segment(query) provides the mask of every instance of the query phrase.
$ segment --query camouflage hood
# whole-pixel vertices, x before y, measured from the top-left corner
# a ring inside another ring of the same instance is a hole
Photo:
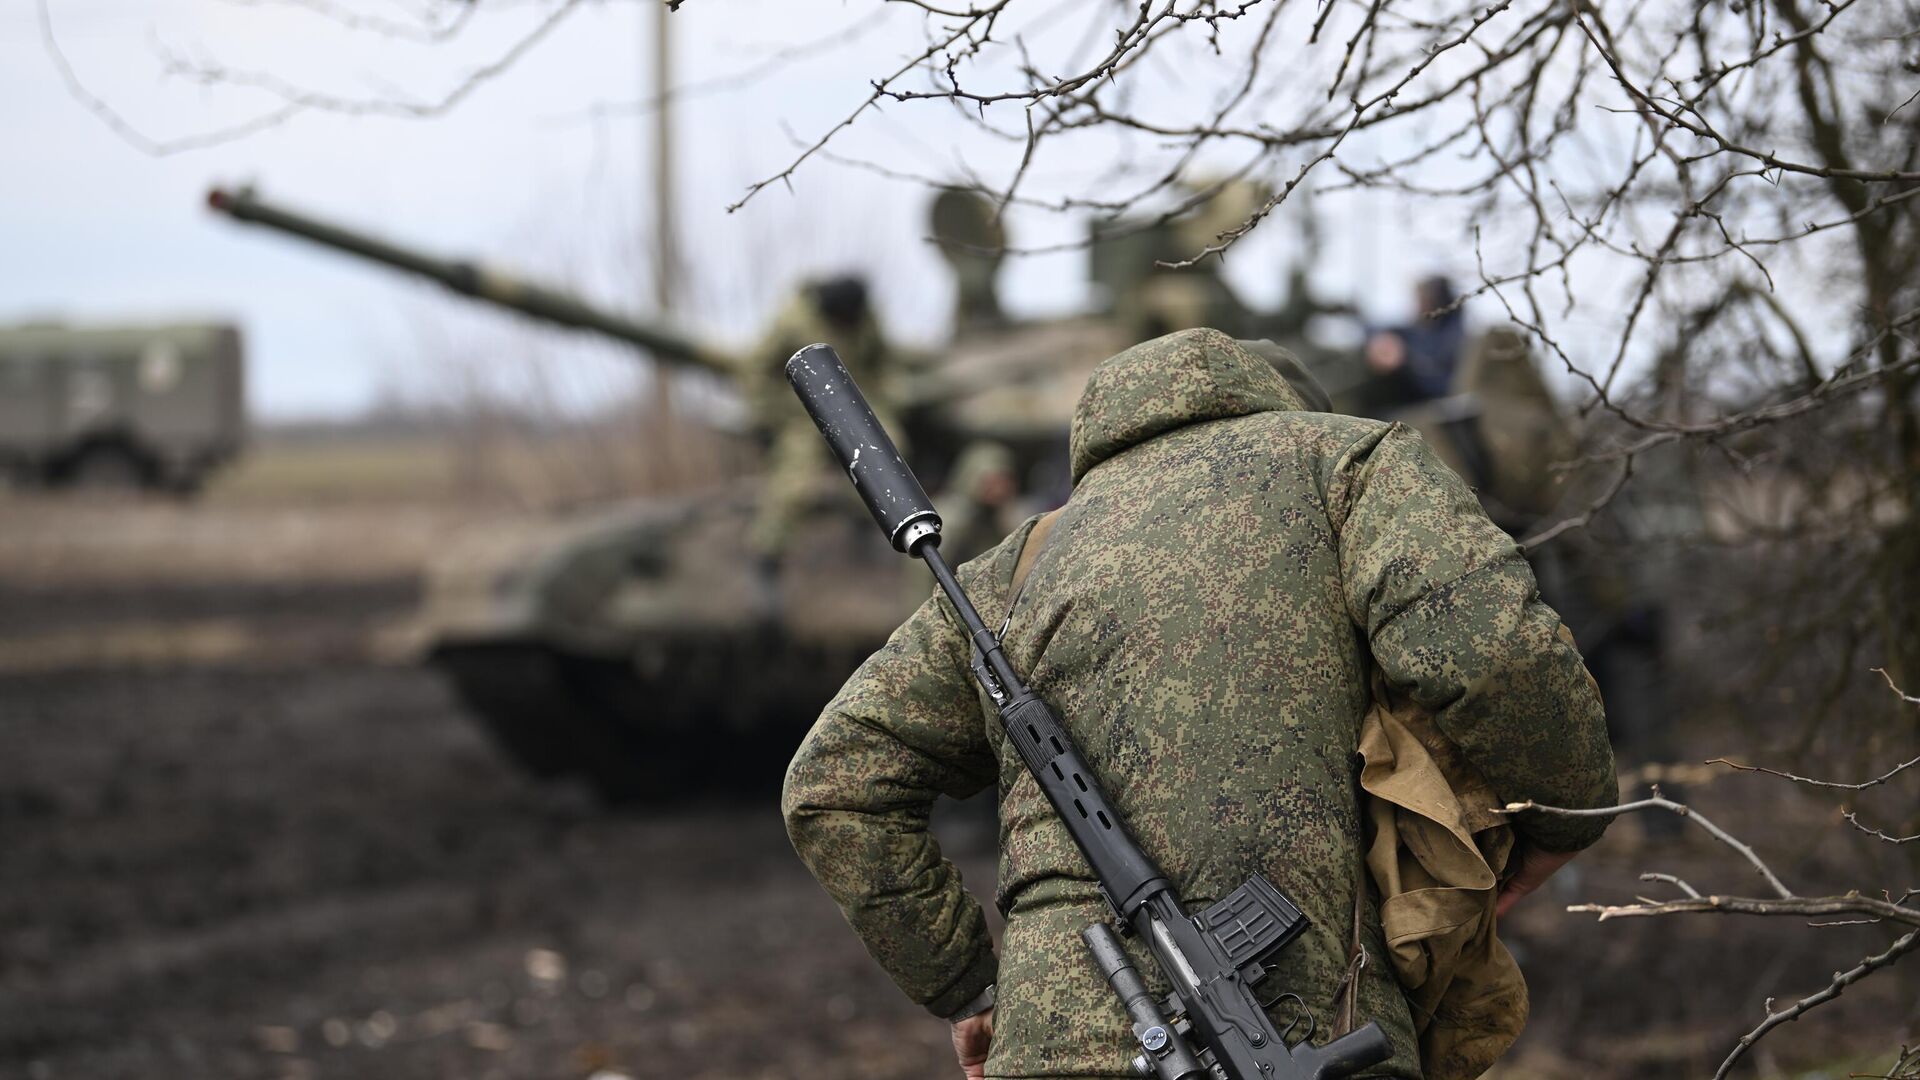
[[[1071,432],[1071,469],[1075,485],[1096,465],[1142,442],[1183,426],[1263,412],[1304,410],[1308,406],[1269,362],[1247,351],[1221,331],[1203,328],[1181,331],[1139,344],[1101,363],[1091,376],[1074,413]]]

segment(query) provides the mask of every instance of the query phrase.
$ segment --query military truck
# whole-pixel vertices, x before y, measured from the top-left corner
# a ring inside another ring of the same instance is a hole
[[[245,436],[244,369],[241,335],[234,326],[215,323],[80,328],[45,322],[0,329],[0,466],[18,483],[32,486],[196,491],[212,471],[239,455]]]

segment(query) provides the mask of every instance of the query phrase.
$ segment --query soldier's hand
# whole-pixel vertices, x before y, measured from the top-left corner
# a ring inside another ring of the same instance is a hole
[[[984,1067],[992,1039],[994,1011],[990,1008],[951,1025],[953,1045],[958,1061],[967,1080],[984,1080]]]
[[[1378,332],[1369,338],[1365,346],[1364,354],[1367,365],[1372,372],[1378,375],[1387,375],[1399,369],[1406,362],[1406,344],[1399,335],[1389,332]]]
[[[1523,843],[1518,852],[1518,868],[1502,886],[1496,900],[1496,916],[1503,917],[1525,896],[1539,888],[1547,879],[1570,861],[1576,853],[1551,853]]]

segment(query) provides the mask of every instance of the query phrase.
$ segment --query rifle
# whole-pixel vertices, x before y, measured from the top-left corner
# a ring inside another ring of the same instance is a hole
[[[941,519],[832,348],[817,343],[794,354],[785,365],[786,376],[893,547],[925,562],[971,636],[973,673],[990,697],[1010,740],[1092,868],[1120,931],[1140,936],[1173,990],[1164,1003],[1154,1000],[1112,927],[1102,920],[1085,927],[1082,936],[1100,972],[1122,1001],[1142,1052],[1132,1063],[1137,1075],[1165,1080],[1333,1080],[1385,1061],[1391,1048],[1378,1026],[1372,1022],[1316,1048],[1310,1036],[1289,1047],[1252,989],[1266,975],[1264,964],[1305,929],[1307,918],[1260,873],[1196,916],[1189,916],[1171,884],[1134,840],[1050,706],[1032,692],[1014,670],[938,550]]]

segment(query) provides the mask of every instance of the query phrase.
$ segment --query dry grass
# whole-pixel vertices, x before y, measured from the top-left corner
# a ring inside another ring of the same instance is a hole
[[[414,438],[285,441],[268,438],[251,447],[236,465],[217,477],[206,492],[206,501],[212,504],[273,502],[286,503],[387,502],[393,501],[446,500],[456,493],[457,462],[454,447],[445,441]]]
[[[0,492],[0,585],[41,589],[57,585],[97,585],[364,581],[417,575],[444,550],[471,531],[507,529],[551,518],[570,509],[639,495],[654,487],[635,450],[609,445],[603,432],[534,437],[509,433],[479,439],[410,435],[355,437],[268,434],[259,437],[237,464],[216,476],[197,499],[144,495]]]
[[[689,426],[682,429],[665,461],[654,453],[644,429],[600,423],[559,431],[530,430],[522,426],[477,424],[450,430],[364,435],[267,433],[256,439],[239,462],[215,478],[203,498],[211,504],[250,503],[302,504],[427,502],[490,503],[527,508],[552,508],[710,485],[741,474],[750,464],[748,448],[733,436]]]
[[[7,528],[0,529],[0,583],[33,589],[72,585],[102,585],[368,581],[414,575],[460,531],[501,521],[503,510],[436,504],[261,505],[212,501],[202,504],[157,500],[129,502],[76,501],[47,497],[0,502]]]

